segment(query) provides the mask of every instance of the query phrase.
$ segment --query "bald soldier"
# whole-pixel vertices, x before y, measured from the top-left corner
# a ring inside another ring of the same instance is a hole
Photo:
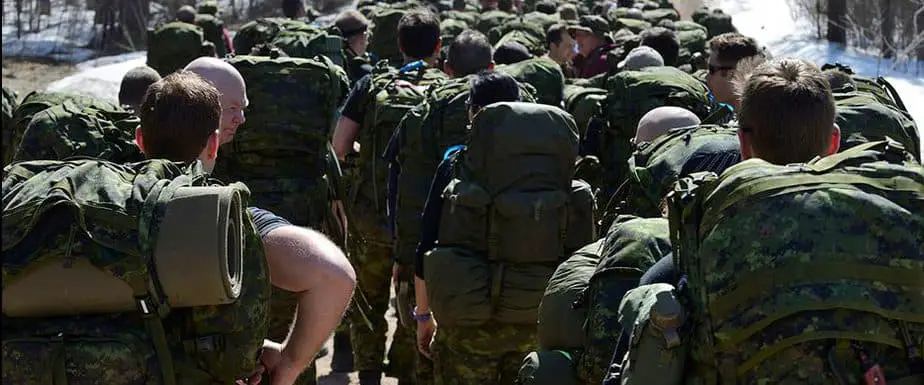
[[[692,112],[681,107],[665,106],[653,109],[644,115],[640,120],[638,125],[634,143],[638,144],[652,141],[672,129],[695,126],[701,123],[700,119]]]
[[[185,69],[199,75],[212,83],[220,91],[220,102],[222,110],[221,119],[221,125],[219,129],[219,139],[220,145],[224,145],[233,139],[238,127],[245,122],[244,110],[249,104],[246,94],[246,85],[242,76],[232,65],[218,58],[206,57],[200,57],[189,63]]]

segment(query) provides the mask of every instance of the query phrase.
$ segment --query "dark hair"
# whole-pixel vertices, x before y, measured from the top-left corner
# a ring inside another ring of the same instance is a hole
[[[855,87],[855,82],[851,76],[851,75],[837,68],[830,68],[822,72],[823,76],[825,77],[833,91],[837,91],[847,89],[851,89]]]
[[[301,0],[282,0],[282,8],[284,16],[288,18],[294,18],[298,17],[298,12],[300,9],[304,9],[304,5]]]
[[[145,153],[148,158],[158,158],[181,162],[195,161],[207,144],[209,137],[219,129],[221,116],[220,93],[210,82],[190,71],[180,70],[165,77],[149,87],[142,103],[139,115]]]
[[[197,13],[196,9],[188,5],[184,5],[177,10],[176,15],[177,20],[182,22],[191,24],[195,23],[195,20]]]
[[[555,24],[550,27],[549,28],[546,33],[546,46],[550,47],[552,43],[558,44],[562,41],[564,34],[570,33],[567,25],[563,23],[558,23],[560,24]]]
[[[469,106],[473,108],[482,108],[491,104],[501,102],[513,102],[520,101],[520,89],[516,80],[510,75],[498,72],[481,71],[470,80],[470,87],[471,89],[468,102]]]
[[[141,66],[131,69],[122,79],[118,96],[120,105],[136,107],[140,105],[144,99],[146,93],[149,86],[162,79],[156,70],[147,66]]]
[[[734,32],[717,35],[709,41],[709,49],[711,53],[715,54],[718,61],[724,65],[735,65],[741,60],[748,57],[763,55],[763,53],[755,39]]]
[[[533,57],[527,48],[521,44],[516,42],[507,42],[496,49],[493,55],[495,64],[513,64],[527,60]]]
[[[752,71],[741,88],[740,104],[737,112],[741,131],[750,134],[753,147],[761,159],[776,164],[782,164],[806,162],[825,153],[830,143],[830,138],[835,120],[835,107],[833,94],[827,81],[817,66],[806,61],[785,58],[765,62]]]
[[[398,26],[398,42],[403,53],[407,56],[416,59],[423,59],[432,56],[436,51],[437,47],[441,40],[440,22],[436,15],[426,10],[420,9],[416,9],[405,14],[400,20]]]
[[[680,45],[679,40],[674,32],[664,27],[653,27],[643,31],[640,35],[641,39],[641,45],[649,46],[657,51],[661,55],[664,60],[665,66],[675,66],[679,55]]]
[[[480,71],[488,69],[492,62],[492,47],[485,35],[475,30],[467,29],[458,35],[450,46],[448,53],[448,58],[449,65],[453,71],[455,76],[460,77],[476,73]]]

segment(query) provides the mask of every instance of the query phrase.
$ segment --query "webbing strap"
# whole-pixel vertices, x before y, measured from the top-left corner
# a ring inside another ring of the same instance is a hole
[[[811,332],[784,339],[772,345],[765,347],[752,356],[748,358],[745,362],[738,366],[736,371],[738,376],[742,376],[759,365],[763,361],[777,354],[784,349],[807,342],[818,340],[847,340],[871,342],[899,348],[903,346],[899,340],[890,338],[885,338],[880,335],[866,334],[858,332],[822,331],[824,332]]]
[[[889,267],[853,262],[804,262],[798,261],[781,266],[738,276],[737,281],[745,283],[709,303],[709,316],[718,319],[725,319],[738,308],[752,303],[754,299],[762,296],[769,292],[792,285],[824,283],[845,279],[874,282],[902,286],[924,288],[924,271],[915,269]],[[920,314],[913,322],[924,322],[924,314]],[[824,307],[824,303],[818,302],[819,307]]]
[[[43,383],[55,385],[68,385],[66,373],[66,363],[64,351],[63,335],[60,334],[52,338],[53,347],[50,353],[51,360],[45,365],[51,365],[51,371],[46,371],[43,375]]]

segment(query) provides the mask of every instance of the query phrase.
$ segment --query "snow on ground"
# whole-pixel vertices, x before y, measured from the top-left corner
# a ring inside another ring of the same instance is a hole
[[[783,56],[800,58],[820,64],[837,62],[849,65],[860,75],[869,76],[884,76],[895,88],[917,124],[920,134],[924,127],[924,78],[913,74],[891,70],[893,63],[889,60],[879,60],[876,56],[850,49],[846,49],[812,37],[814,29],[809,23],[795,20],[788,1],[784,0],[712,0],[711,6],[720,8],[733,17],[734,24],[742,34],[756,38],[760,43],[766,45],[772,54],[779,57]]]
[[[79,73],[54,82],[47,87],[49,91],[69,92],[83,94],[108,100],[114,102],[118,102],[118,92],[122,77],[131,69],[146,64],[146,51],[141,51],[120,55],[100,58],[82,63],[77,66]]]
[[[51,0],[51,10],[49,15],[39,16],[37,11],[30,12],[29,6],[36,2],[24,2],[24,11],[21,18],[22,35],[17,38],[17,29],[15,0],[3,0],[2,47],[2,56],[14,56],[47,58],[74,63],[85,61],[93,57],[97,52],[86,48],[92,41],[96,28],[94,24],[94,12],[86,10],[81,1],[78,5],[68,5],[67,0]],[[28,13],[36,15],[37,20],[33,22],[36,31],[29,31]]]

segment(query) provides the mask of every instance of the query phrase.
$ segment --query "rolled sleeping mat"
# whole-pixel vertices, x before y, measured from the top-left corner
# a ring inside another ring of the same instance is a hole
[[[231,187],[181,187],[167,204],[164,216],[160,221],[153,260],[163,293],[169,305],[174,308],[227,304],[237,299],[241,292],[243,252],[243,209],[240,193]],[[46,317],[127,312],[138,310],[133,291],[125,281],[94,265],[84,256],[80,255],[66,262],[64,258],[53,258],[38,265],[29,267],[30,271],[3,288],[2,305],[4,315],[11,317]]]

